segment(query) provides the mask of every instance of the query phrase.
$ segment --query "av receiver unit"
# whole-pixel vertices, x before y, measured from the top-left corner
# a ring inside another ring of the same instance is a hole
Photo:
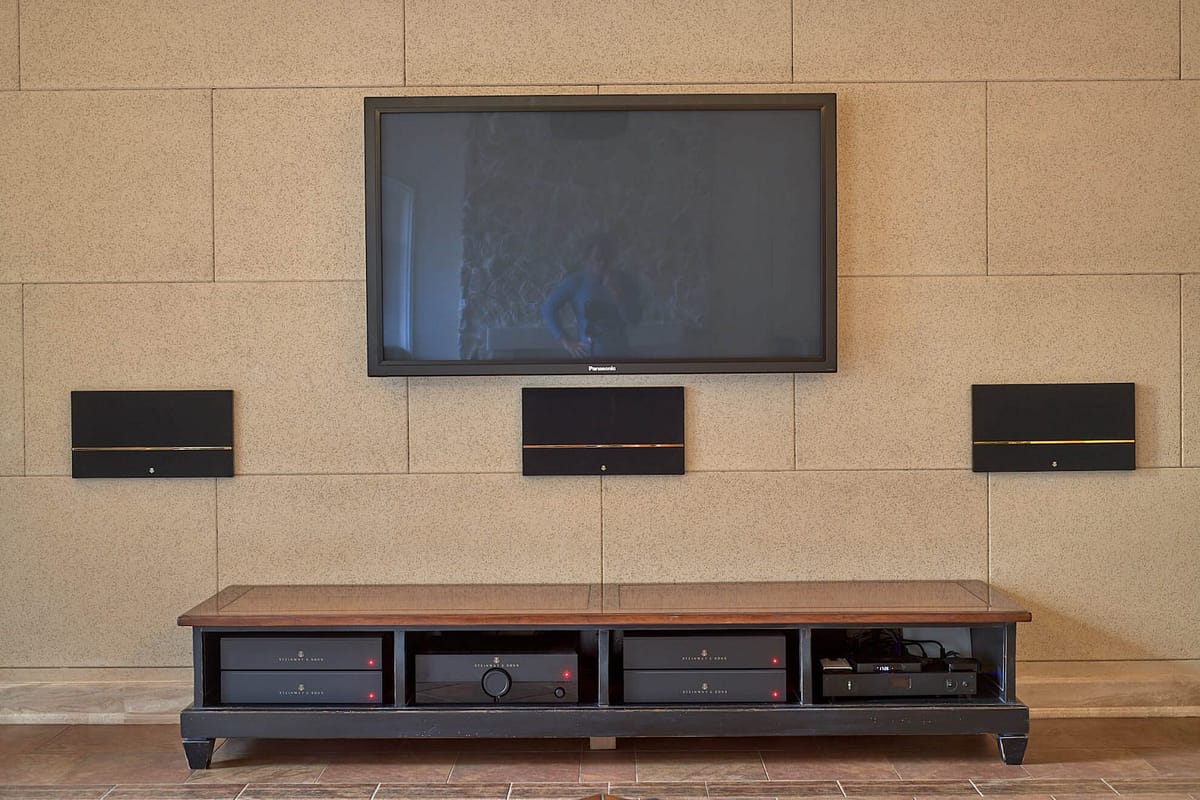
[[[902,654],[886,658],[871,658],[860,660],[849,658],[821,658],[820,663],[822,693],[828,697],[972,696],[977,693],[980,664],[977,659],[959,656],[934,659],[917,659]]]
[[[974,696],[977,691],[977,674],[973,672],[904,672],[884,673],[825,673],[822,677],[822,693],[828,697],[898,697],[921,696]]]

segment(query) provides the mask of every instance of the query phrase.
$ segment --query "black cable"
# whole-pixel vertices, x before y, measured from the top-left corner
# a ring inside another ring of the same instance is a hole
[[[907,639],[902,641],[905,646],[912,645],[916,645],[921,647],[923,655],[928,658],[923,646],[925,644],[933,644],[938,646],[939,650],[939,656],[937,657],[944,659],[947,655],[947,651],[940,641],[932,640],[923,640]]]

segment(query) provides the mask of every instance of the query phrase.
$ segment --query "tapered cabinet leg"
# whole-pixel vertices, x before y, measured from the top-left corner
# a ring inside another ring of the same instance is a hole
[[[209,738],[207,739],[183,739],[182,743],[189,767],[193,769],[205,769],[209,767],[214,747],[215,739]]]
[[[1008,765],[1021,765],[1027,746],[1028,735],[997,735],[997,741],[1001,758]]]

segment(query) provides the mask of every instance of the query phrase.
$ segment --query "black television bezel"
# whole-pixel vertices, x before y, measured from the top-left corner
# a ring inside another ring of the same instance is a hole
[[[836,93],[780,93],[770,94],[579,95],[364,97],[367,337],[367,371],[370,376],[571,375],[608,374],[773,373],[836,372],[837,333],[836,202]],[[593,363],[565,358],[559,361],[448,360],[386,360],[383,352],[380,115],[391,112],[458,112],[609,110],[773,110],[777,109],[819,110],[820,116],[822,203],[822,259],[824,355],[817,357],[788,359],[764,358],[726,358],[670,360],[648,359]]]

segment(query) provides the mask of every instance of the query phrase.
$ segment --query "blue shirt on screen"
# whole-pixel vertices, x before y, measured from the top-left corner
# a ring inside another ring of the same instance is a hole
[[[609,281],[615,288],[615,293],[604,285],[603,273],[581,270],[565,277],[550,293],[542,304],[541,313],[543,322],[557,340],[568,338],[558,318],[559,309],[568,302],[575,312],[577,327],[575,339],[586,346],[590,356],[616,356],[629,355],[628,325],[638,322],[641,316],[641,306],[635,283],[628,275],[618,272],[609,272]]]

